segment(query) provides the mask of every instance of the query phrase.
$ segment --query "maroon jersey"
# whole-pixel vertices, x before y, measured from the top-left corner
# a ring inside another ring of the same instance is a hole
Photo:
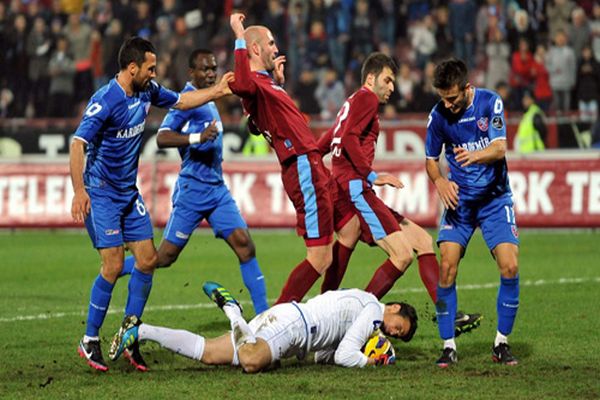
[[[327,136],[331,137],[332,171],[334,178],[340,183],[347,182],[354,179],[360,179],[372,182],[376,177],[376,173],[371,169],[375,153],[376,144],[379,133],[379,119],[378,112],[379,102],[377,96],[369,89],[362,87],[348,98],[338,113],[334,126],[324,136],[320,142],[319,151],[323,151],[323,145],[327,140]]]
[[[308,126],[307,122],[285,90],[280,86],[265,72],[250,71],[247,49],[238,47],[235,51],[235,82],[229,84],[232,92],[242,98],[242,105],[258,129],[262,132],[266,139],[274,149],[280,163],[284,162],[294,156],[305,154],[317,150],[316,139]]]

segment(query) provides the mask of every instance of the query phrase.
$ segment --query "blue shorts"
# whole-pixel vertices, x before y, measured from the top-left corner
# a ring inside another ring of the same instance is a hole
[[[480,201],[460,201],[456,210],[447,209],[441,219],[437,244],[447,241],[459,243],[465,250],[476,228],[480,227],[488,248],[492,251],[499,243],[512,243],[519,246],[518,232],[511,195],[509,193],[497,198]]]
[[[125,242],[139,241],[153,238],[153,230],[149,215],[147,211],[141,195],[137,190],[131,190],[124,192],[118,192],[105,188],[87,187],[87,191],[90,198],[91,206],[90,212],[85,221],[86,228],[95,248],[108,248],[121,246]]]
[[[225,239],[236,229],[240,228],[247,229],[247,225],[227,187],[223,184],[216,185],[199,183],[197,181],[178,179],[172,198],[173,209],[165,229],[163,238],[183,249],[196,227],[206,218],[216,236]]]

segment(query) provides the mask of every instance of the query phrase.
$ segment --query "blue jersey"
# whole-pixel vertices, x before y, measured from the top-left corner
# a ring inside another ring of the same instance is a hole
[[[480,150],[490,145],[493,141],[501,139],[506,140],[506,132],[502,100],[496,93],[485,89],[474,88],[474,94],[473,103],[465,110],[458,114],[453,114],[440,102],[433,109],[428,119],[426,143],[426,156],[430,159],[439,159],[444,144],[446,158],[448,162],[450,171],[448,178],[459,185],[459,195],[461,200],[477,200],[492,197],[496,197],[506,193],[510,193],[510,189],[507,172],[506,158],[487,164],[473,164],[463,168],[455,159],[453,148],[459,146],[469,151]]]
[[[203,132],[214,119],[219,133],[214,140],[178,148],[182,161],[180,176],[184,178],[190,178],[202,182],[215,184],[223,183],[222,168],[222,147],[223,125],[218,110],[213,101],[186,111],[171,109],[164,119],[159,130],[170,130],[186,135]],[[188,81],[182,92],[192,91],[197,89]]]
[[[84,176],[85,185],[91,187],[103,187],[107,185],[117,190],[135,189],[140,149],[147,114],[151,105],[166,108],[171,107],[179,101],[179,94],[163,87],[152,80],[146,90],[136,93],[132,96],[127,96],[124,90],[114,78],[109,83],[99,89],[91,98],[78,128],[74,135],[87,143],[87,161]]]

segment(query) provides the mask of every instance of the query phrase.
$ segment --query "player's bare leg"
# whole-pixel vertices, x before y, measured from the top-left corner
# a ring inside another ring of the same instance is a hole
[[[496,336],[493,347],[492,355],[493,361],[509,365],[515,365],[519,361],[512,355],[508,342],[508,336],[512,331],[519,305],[519,287],[518,264],[518,253],[519,249],[517,245],[510,243],[501,243],[494,248],[493,251],[501,276],[501,280],[497,300],[498,327]]]
[[[387,253],[389,257],[375,272],[371,280],[366,287],[365,291],[372,293],[379,299],[383,297],[391,288],[394,284],[404,273],[412,261],[413,257],[412,251],[405,234],[401,231],[395,231],[381,239],[376,241],[376,244]]]
[[[176,245],[168,240],[163,239],[160,244],[157,252],[158,260],[156,267],[159,268],[165,268],[171,266],[177,259],[183,248]]]
[[[241,345],[238,349],[239,362],[246,373],[257,373],[270,366],[272,361],[272,356],[270,348],[265,340],[257,338],[256,343],[248,343]]]
[[[359,239],[361,231],[360,224],[358,217],[354,214],[336,233],[337,239],[332,248],[332,262],[326,271],[321,288],[321,293],[331,290],[335,290],[339,288],[344,276],[352,253]]]

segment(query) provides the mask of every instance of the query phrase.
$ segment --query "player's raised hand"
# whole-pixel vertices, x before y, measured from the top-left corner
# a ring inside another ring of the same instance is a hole
[[[439,177],[435,182],[435,185],[441,200],[445,208],[455,210],[458,204],[459,198],[458,194],[459,190],[458,185],[454,182],[447,179],[443,177]]]
[[[201,134],[200,143],[203,143],[214,140],[216,138],[218,134],[218,130],[216,126],[216,120],[212,120],[210,124],[207,127]]]
[[[235,76],[233,72],[229,71],[225,73],[217,84],[217,90],[219,93],[219,97],[232,94],[232,92],[229,86],[229,83],[231,83],[235,81]]]
[[[462,147],[458,146],[453,148],[454,153],[456,161],[463,167],[471,165],[477,162],[476,152],[470,152]]]
[[[284,65],[286,61],[286,57],[283,55],[279,55],[281,56],[276,57],[274,61],[274,65],[273,76],[274,80],[280,85],[282,85],[285,83],[284,66]]]
[[[79,223],[84,221],[89,213],[91,205],[89,196],[85,189],[79,189],[81,190],[76,190],[73,197],[71,213],[73,218],[75,222]]]
[[[230,17],[230,25],[234,34],[237,40],[238,39],[243,39],[244,37],[244,28],[243,23],[245,19],[245,15],[241,13],[233,13]]]
[[[373,183],[374,185],[381,186],[387,185],[392,186],[396,188],[403,188],[404,186],[402,182],[395,176],[387,173],[379,173],[377,177]]]

